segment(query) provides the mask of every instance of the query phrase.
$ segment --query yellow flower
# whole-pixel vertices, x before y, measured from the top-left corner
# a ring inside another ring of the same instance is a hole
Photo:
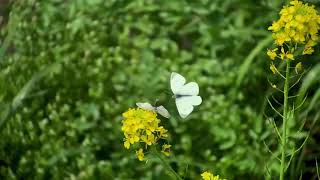
[[[204,180],[224,180],[226,179],[222,179],[218,176],[220,175],[215,176],[211,173],[207,171],[206,171],[201,174],[201,175],[203,179]]]
[[[171,145],[169,144],[164,144],[162,147],[162,151],[161,152],[167,156],[170,156],[170,151]]]
[[[309,55],[313,53],[314,51],[315,50],[311,47],[305,47],[303,51],[303,55]]]
[[[274,48],[276,49],[270,50],[268,48],[267,55],[271,58],[269,59],[273,60],[277,57],[277,53],[275,52],[279,49],[278,48]]]
[[[273,22],[272,26],[269,27],[268,30],[273,30],[271,31],[276,32],[280,30],[281,28],[281,24],[278,22]]]
[[[302,70],[303,66],[302,68],[302,63],[300,62],[296,64],[295,69],[296,74],[299,74]]]
[[[316,44],[316,42],[312,40],[309,40],[306,44],[303,51],[303,55],[308,54],[312,54],[314,51],[313,46],[317,45]]]
[[[281,49],[280,58],[283,60],[287,59],[292,60],[294,60],[294,55],[288,51],[286,53],[283,47]]]
[[[164,138],[168,137],[167,130],[162,126],[160,126],[157,130],[158,133],[160,137]]]
[[[290,41],[291,39],[289,35],[282,32],[278,32],[280,33],[273,34],[273,38],[275,39],[275,43],[280,46],[281,46],[283,45],[285,41]]]
[[[127,149],[131,148],[130,147],[130,142],[126,140],[125,142],[124,140],[124,147]]]
[[[143,161],[144,160],[144,156],[143,149],[140,148],[137,152],[136,150],[136,155],[139,160],[139,161]]]
[[[276,74],[278,71],[276,67],[275,68],[274,64],[271,64],[270,66],[270,70],[274,73],[272,74]]]

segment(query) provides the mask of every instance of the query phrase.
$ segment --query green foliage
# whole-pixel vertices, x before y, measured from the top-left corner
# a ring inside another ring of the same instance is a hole
[[[265,96],[270,94],[271,89],[267,85],[268,63],[265,51],[270,41],[270,34],[265,30],[277,14],[280,6],[280,1],[226,0],[175,1],[111,0],[80,0],[68,1],[60,0],[44,1],[28,0],[16,2],[12,8],[8,26],[1,34],[10,38],[12,49],[1,62],[0,82],[1,118],[10,113],[0,133],[0,159],[8,165],[0,167],[1,176],[11,179],[62,179],[66,177],[72,179],[167,179],[164,171],[154,159],[142,164],[136,160],[133,153],[124,149],[121,128],[121,114],[139,101],[147,101],[152,103],[157,99],[164,103],[171,113],[177,113],[174,104],[167,93],[169,89],[169,76],[172,71],[178,72],[199,83],[203,104],[185,121],[174,119],[162,122],[170,131],[174,155],[171,159],[171,163],[178,172],[191,179],[199,179],[201,170],[209,170],[229,179],[261,179],[270,173],[274,176],[278,174],[279,162],[267,151],[266,144],[277,154],[277,136],[262,113],[271,111],[266,106]],[[314,83],[305,83],[301,92],[310,91]],[[36,77],[41,77],[25,92],[21,91]],[[319,103],[314,102],[310,110],[319,107]],[[20,104],[12,112],[12,106],[16,103]],[[20,93],[25,93],[22,99],[17,98]],[[312,82],[320,82],[313,78]]]

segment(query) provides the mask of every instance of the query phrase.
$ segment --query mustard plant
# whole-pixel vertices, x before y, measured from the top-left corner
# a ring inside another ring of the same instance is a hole
[[[284,179],[285,172],[290,163],[291,159],[287,161],[287,143],[288,138],[287,129],[287,124],[290,119],[293,119],[295,107],[289,107],[289,92],[292,86],[296,85],[297,82],[292,83],[291,81],[293,74],[291,70],[293,65],[295,64],[295,73],[300,74],[302,70],[302,63],[300,60],[300,56],[305,55],[311,55],[314,51],[314,47],[317,43],[318,39],[318,33],[320,26],[320,17],[314,6],[297,0],[292,0],[289,5],[283,7],[279,14],[280,14],[280,18],[269,27],[268,30],[272,31],[272,36],[276,47],[268,50],[267,53],[271,60],[270,69],[273,74],[281,76],[284,81],[284,85],[283,90],[278,89],[273,83],[272,87],[279,90],[283,93],[283,113],[277,112],[282,118],[282,134],[277,130],[280,137],[281,145],[281,155],[280,180]],[[283,62],[285,63],[285,68],[284,73],[278,69]],[[269,103],[276,112],[275,110],[269,100]]]

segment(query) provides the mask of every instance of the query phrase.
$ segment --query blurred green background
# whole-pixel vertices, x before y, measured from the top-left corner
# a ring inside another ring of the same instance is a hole
[[[187,179],[200,179],[200,173],[206,169],[229,179],[277,179],[280,164],[276,158],[279,153],[277,137],[268,119],[273,119],[280,126],[281,120],[268,105],[266,99],[269,98],[276,108],[281,110],[281,105],[277,105],[271,94],[281,102],[281,94],[273,90],[268,83],[268,79],[281,88],[281,79],[273,76],[269,69],[269,60],[266,54],[266,49],[272,47],[271,33],[267,31],[267,27],[278,18],[278,13],[285,1],[281,0],[162,0],[107,0],[41,0],[10,1],[0,1],[0,9],[2,18],[0,60],[0,179],[113,179],[126,180],[169,179],[164,170],[156,159],[150,159],[147,163],[138,161],[134,155],[134,151],[124,149],[121,128],[122,113],[139,101],[154,102],[157,98],[168,108],[171,113],[176,114],[175,105],[168,94],[170,73],[174,71],[183,75],[190,81],[195,81],[199,83],[203,103],[184,121],[177,118],[169,120],[163,119],[162,124],[169,129],[173,155],[169,159],[174,169]],[[289,152],[300,146],[309,131],[311,135],[303,148],[295,154],[287,173],[287,179],[316,179],[316,158],[320,159],[320,129],[319,120],[320,77],[319,48],[312,56],[304,57],[303,63],[307,71],[299,84],[292,89],[292,95],[299,94],[298,98],[291,102],[297,105],[303,101],[303,97],[307,94],[307,99],[296,115],[295,121],[290,123]]]

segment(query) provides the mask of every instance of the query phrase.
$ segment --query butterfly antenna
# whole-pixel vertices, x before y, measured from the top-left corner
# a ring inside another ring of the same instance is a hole
[[[155,108],[156,106],[156,105],[159,100],[158,98],[157,98],[154,103]]]
[[[171,91],[170,91],[166,89],[164,93],[167,94],[171,94]]]

